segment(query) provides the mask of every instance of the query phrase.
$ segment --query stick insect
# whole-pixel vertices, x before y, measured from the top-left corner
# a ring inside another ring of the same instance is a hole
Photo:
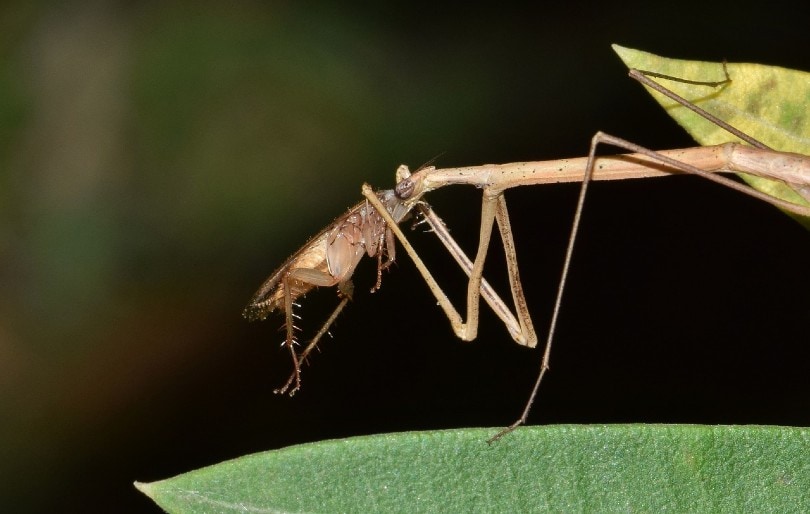
[[[537,341],[523,296],[506,205],[503,192],[512,187],[578,180],[582,183],[538,377],[522,414],[514,423],[491,438],[492,442],[525,423],[542,381],[549,368],[550,352],[588,185],[591,180],[603,180],[652,177],[680,172],[697,175],[769,203],[799,216],[810,216],[810,207],[778,199],[715,173],[720,172],[744,172],[785,182],[810,201],[810,158],[804,155],[774,151],[649,79],[646,74],[666,79],[671,77],[632,69],[629,76],[675,100],[750,143],[752,148],[735,143],[662,152],[655,152],[617,137],[599,132],[592,138],[589,154],[584,163],[580,159],[541,163],[536,162],[440,169],[432,168],[409,174],[407,168],[398,169],[396,194],[407,205],[411,202],[419,202],[426,193],[453,184],[473,185],[483,190],[482,214],[478,248],[473,264],[459,249],[437,216],[425,216],[442,242],[469,276],[465,319],[454,307],[398,227],[383,214],[426,282],[450,321],[456,336],[465,341],[475,339],[477,332],[481,281],[484,263],[492,232],[493,222],[497,222],[506,254],[507,269],[518,321],[517,326],[511,317],[501,316],[515,341],[528,346],[535,346]],[[607,144],[637,153],[613,158],[631,160],[643,169],[614,169],[606,164],[612,158],[597,158],[595,152],[599,144]],[[585,174],[571,176],[562,162],[581,170],[584,164]],[[363,187],[363,193],[368,199],[372,189],[366,183]]]
[[[477,336],[479,302],[482,297],[504,323],[512,338],[521,345],[535,347],[538,341],[523,293],[504,193],[506,189],[518,186],[570,182],[582,183],[538,378],[524,412],[517,421],[491,439],[495,440],[524,423],[548,367],[551,345],[588,185],[591,180],[613,180],[667,176],[678,172],[698,175],[802,216],[810,216],[810,208],[775,198],[715,173],[741,171],[776,178],[802,187],[810,183],[810,160],[801,155],[781,153],[734,144],[655,152],[601,132],[593,137],[588,158],[582,158],[443,169],[428,167],[412,173],[403,164],[396,172],[396,189],[375,192],[365,183],[362,189],[365,199],[312,239],[266,280],[245,310],[245,316],[251,319],[263,319],[274,310],[283,308],[286,320],[286,338],[284,344],[290,350],[294,369],[286,384],[275,392],[294,394],[300,386],[300,365],[345,306],[351,295],[351,274],[364,253],[378,258],[376,290],[380,284],[381,273],[394,259],[393,235],[399,239],[449,319],[456,335],[467,342]],[[466,302],[466,319],[454,307],[398,226],[414,208],[421,215],[469,278]],[[474,262],[470,260],[450,235],[442,220],[423,200],[425,193],[452,184],[475,185],[483,190],[482,213],[479,244]],[[337,286],[342,300],[313,339],[300,354],[295,351],[296,342],[292,311],[295,300],[316,286]],[[505,253],[514,313],[482,277],[484,261],[495,221],[498,226]],[[636,153],[596,158],[595,152],[600,143],[613,145]],[[632,77],[657,89],[661,87],[640,72],[631,72]]]

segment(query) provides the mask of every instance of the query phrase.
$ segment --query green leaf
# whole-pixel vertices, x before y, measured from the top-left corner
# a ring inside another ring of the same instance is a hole
[[[727,63],[727,69],[732,82],[716,88],[661,79],[654,79],[679,95],[772,148],[782,151],[810,155],[810,118],[807,106],[810,99],[810,73],[766,65],[742,63]],[[628,67],[690,80],[709,81],[722,81],[725,77],[722,63],[671,59],[613,44],[614,50]],[[701,145],[713,145],[740,140],[721,128],[661,94],[647,88],[652,95],[683,128]],[[742,178],[756,189],[791,202],[806,205],[810,204],[785,183],[743,174]],[[810,220],[803,219],[803,223],[810,228]]]
[[[161,481],[135,485],[168,512],[494,512],[581,511],[600,512],[633,511],[656,512],[810,512],[810,429],[774,427],[616,425],[612,426],[551,426],[522,428],[490,445],[485,442],[497,429],[477,429],[393,434],[319,442],[251,455]]]

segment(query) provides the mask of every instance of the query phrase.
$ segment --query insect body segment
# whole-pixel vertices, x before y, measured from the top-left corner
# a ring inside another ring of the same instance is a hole
[[[377,280],[372,292],[380,287],[382,270],[388,267],[395,257],[394,239],[386,222],[376,209],[364,200],[339,217],[328,227],[313,237],[266,280],[255,294],[243,313],[244,317],[250,320],[262,320],[275,310],[284,310],[286,335],[283,345],[289,349],[293,363],[294,369],[286,384],[274,392],[293,395],[300,387],[300,362],[304,360],[334,321],[350,299],[353,291],[352,274],[364,254],[378,259]],[[328,287],[337,286],[341,301],[316,335],[299,354],[296,350],[297,343],[292,311],[296,300],[314,288],[321,286]],[[402,221],[410,211],[391,189],[374,193],[395,222]]]

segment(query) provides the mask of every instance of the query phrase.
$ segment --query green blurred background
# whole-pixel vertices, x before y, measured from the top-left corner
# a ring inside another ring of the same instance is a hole
[[[507,424],[519,413],[535,375],[540,354],[514,345],[493,315],[484,313],[478,342],[460,344],[404,253],[374,297],[365,292],[374,280],[373,262],[358,268],[356,297],[304,372],[304,388],[293,400],[271,394],[290,372],[277,317],[249,325],[239,315],[259,283],[310,236],[359,199],[361,182],[392,188],[395,167],[403,162],[415,167],[435,157],[441,167],[585,155],[592,133],[601,129],[658,149],[692,144],[634,82],[608,47],[614,42],[678,58],[762,62],[809,70],[806,20],[773,3],[753,11],[721,4],[551,5],[526,9],[395,4],[260,2],[11,2],[0,10],[0,512],[158,512],[130,483],[152,481],[243,454],[321,439],[393,431]],[[810,242],[800,226],[769,207],[687,177],[595,186],[587,208],[548,381],[530,422],[810,423],[807,332]],[[576,186],[547,186],[509,192],[510,204],[526,292],[538,330],[544,335],[577,191]],[[436,194],[432,201],[467,248],[475,248],[479,192],[462,188]],[[458,302],[465,283],[428,234],[413,237]],[[301,325],[314,331],[336,301],[333,290],[308,295]],[[497,251],[486,273],[506,292]]]

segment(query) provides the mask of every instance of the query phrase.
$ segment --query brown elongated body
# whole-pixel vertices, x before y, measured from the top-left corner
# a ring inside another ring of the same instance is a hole
[[[468,324],[449,302],[426,268],[420,270],[446,313],[457,336],[466,341],[476,338],[478,317],[477,308],[479,294],[505,324],[512,338],[519,344],[534,348],[537,339],[517,275],[517,266],[503,191],[517,186],[580,181],[586,176],[596,180],[615,180],[666,176],[679,172],[698,175],[772,204],[798,215],[810,216],[810,208],[774,198],[716,174],[720,172],[741,171],[779,179],[791,184],[800,193],[807,190],[810,179],[810,160],[805,156],[773,152],[731,143],[716,146],[654,152],[617,138],[600,133],[595,136],[590,157],[455,168],[423,168],[412,174],[404,165],[397,170],[397,189],[363,193],[375,196],[390,216],[389,222],[371,203],[371,197],[357,204],[308,241],[265,281],[244,310],[244,315],[248,320],[264,319],[274,310],[284,310],[287,334],[284,343],[290,350],[295,369],[289,380],[277,392],[294,394],[300,386],[300,361],[304,360],[344,308],[352,294],[351,275],[364,254],[378,259],[378,280],[374,289],[379,287],[382,270],[395,259],[392,225],[401,222],[413,208],[423,203],[425,220],[467,274],[476,277],[468,292]],[[516,310],[514,314],[481,276],[491,228],[483,228],[477,267],[456,245],[438,217],[427,209],[423,196],[433,190],[453,184],[473,185],[484,190],[484,205],[490,207],[481,217],[489,223],[496,219],[511,268],[509,275]],[[316,335],[299,354],[294,350],[296,342],[292,311],[296,300],[317,286],[337,286],[341,302]],[[616,145],[638,153],[595,158],[593,152],[598,142]],[[403,234],[397,234],[408,252],[412,252]],[[410,254],[418,268],[424,268],[417,256]],[[764,153],[770,166],[760,165]]]

